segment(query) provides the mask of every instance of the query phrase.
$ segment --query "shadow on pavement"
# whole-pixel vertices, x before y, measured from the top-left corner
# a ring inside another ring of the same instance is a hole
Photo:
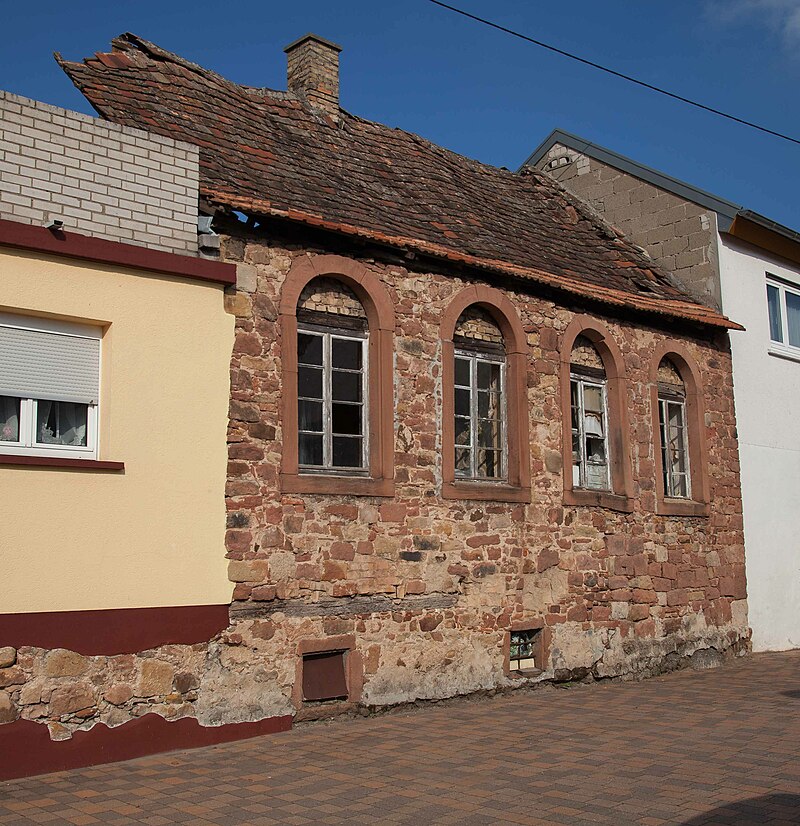
[[[777,793],[729,803],[682,822],[675,826],[761,826],[765,824],[772,826],[797,826],[800,822],[800,795]]]

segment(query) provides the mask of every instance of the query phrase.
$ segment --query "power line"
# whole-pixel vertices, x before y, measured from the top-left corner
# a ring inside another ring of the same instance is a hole
[[[475,21],[523,40],[621,79],[716,115],[790,142],[800,145],[800,139],[795,138],[722,111],[653,85],[538,40],[511,29],[448,4],[439,0],[429,0],[429,2]]]

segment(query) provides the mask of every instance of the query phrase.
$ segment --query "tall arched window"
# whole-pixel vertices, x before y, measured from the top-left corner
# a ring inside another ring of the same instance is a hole
[[[656,349],[651,367],[651,377],[654,447],[656,471],[657,512],[667,515],[706,516],[709,511],[709,495],[707,471],[707,453],[704,435],[704,417],[700,374],[691,355],[684,346],[676,342],[665,342]]]
[[[293,264],[283,288],[280,307],[281,347],[283,363],[283,456],[281,470],[281,489],[292,492],[393,495],[393,423],[392,354],[394,311],[382,283],[360,263],[340,256],[302,256]]]
[[[443,387],[442,455],[443,497],[507,501],[530,501],[530,479],[526,380],[527,350],[524,333],[513,305],[501,292],[484,286],[474,286],[461,291],[448,306],[442,321]]]
[[[622,354],[604,325],[585,314],[575,317],[563,335],[561,347],[561,385],[564,479],[564,502],[569,505],[598,505],[625,512],[632,511],[632,480],[630,467],[628,414]]]

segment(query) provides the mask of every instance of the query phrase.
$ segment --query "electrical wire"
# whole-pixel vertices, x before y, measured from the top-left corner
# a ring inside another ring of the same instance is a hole
[[[589,60],[478,16],[439,0],[429,0],[431,3],[475,21],[523,40],[621,79],[716,115],[781,139],[800,145],[800,139],[795,138],[690,99]]]

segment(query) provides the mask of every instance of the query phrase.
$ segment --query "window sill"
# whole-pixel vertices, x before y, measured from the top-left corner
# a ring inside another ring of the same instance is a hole
[[[65,457],[0,454],[0,465],[27,466],[57,468],[77,470],[120,472],[125,470],[124,462],[118,462],[89,459],[78,459]]]
[[[330,476],[311,474],[281,474],[280,479],[281,491],[287,493],[321,494],[344,495],[356,495],[386,497],[394,497],[395,489],[394,479],[381,479],[360,477]]]
[[[768,348],[768,353],[773,356],[787,360],[796,361],[800,362],[800,349],[792,349],[780,347],[773,345]]]
[[[605,491],[597,491],[585,489],[574,489],[564,490],[563,500],[565,505],[572,506],[595,506],[630,514],[633,510],[633,502],[630,497]]]
[[[463,481],[465,482],[443,482],[442,487],[442,498],[446,500],[469,500],[526,503],[531,502],[531,494],[530,489],[511,485]]]
[[[533,669],[515,670],[509,670],[506,676],[510,679],[529,679],[539,677],[544,673],[542,669],[532,668]]]
[[[656,512],[660,515],[706,517],[710,516],[710,506],[708,503],[691,500],[658,498]]]

